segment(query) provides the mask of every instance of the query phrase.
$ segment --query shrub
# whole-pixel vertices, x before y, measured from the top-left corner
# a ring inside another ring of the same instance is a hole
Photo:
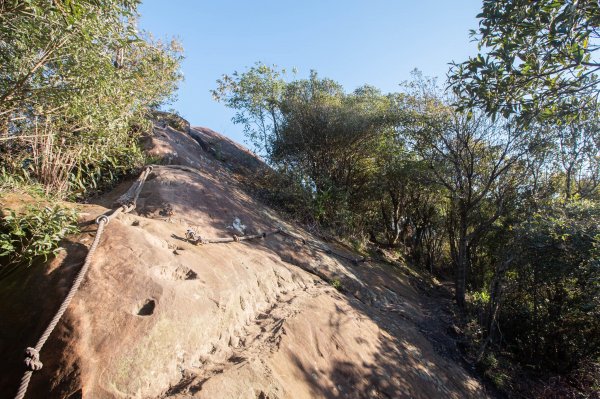
[[[156,110],[151,111],[151,118],[156,122],[182,132],[187,132],[190,128],[190,123],[180,115],[178,111],[174,109],[171,109],[167,112]]]
[[[38,259],[47,260],[49,256],[56,255],[59,250],[58,244],[65,235],[77,232],[77,212],[73,209],[69,209],[56,205],[52,207],[46,206],[36,206],[30,205],[22,212],[17,213],[14,209],[6,209],[0,221],[0,263],[4,266],[0,266],[0,276],[3,276],[21,266],[29,267]]]
[[[600,354],[600,204],[589,201],[575,201],[565,204],[554,204],[518,226],[513,251],[516,257],[513,267],[507,274],[506,291],[500,313],[500,323],[504,338],[513,352],[526,364],[531,364],[532,360],[540,367],[562,373],[569,372],[584,362],[597,362]]]
[[[117,141],[112,147],[99,149],[91,146],[84,148],[84,154],[81,158],[74,166],[68,177],[69,187],[68,198],[75,200],[90,196],[106,190],[112,187],[118,182],[121,177],[132,173],[145,164],[145,157],[138,143],[137,137],[129,137]]]
[[[335,279],[331,281],[331,283],[332,287],[339,291],[343,291],[343,287],[341,282],[339,279]]]

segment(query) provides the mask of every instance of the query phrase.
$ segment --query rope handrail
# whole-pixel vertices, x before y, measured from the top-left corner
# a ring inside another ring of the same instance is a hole
[[[126,201],[113,211],[109,211],[101,215],[96,219],[97,229],[96,234],[87,254],[82,267],[78,273],[67,295],[51,321],[37,342],[35,346],[26,348],[25,353],[26,357],[24,361],[27,370],[25,372],[21,380],[15,399],[23,399],[25,395],[32,376],[34,371],[40,370],[43,366],[42,362],[40,361],[39,354],[47,340],[62,317],[79,288],[90,266],[92,257],[98,246],[106,225],[117,216],[122,213],[127,213],[135,209],[137,200],[146,179],[152,170],[152,166],[148,165],[130,189],[122,198],[126,196]]]
[[[291,233],[283,229],[279,228],[269,232],[265,232],[249,235],[240,236],[233,234],[232,237],[214,238],[204,238],[199,235],[192,229],[188,229],[185,234],[185,241],[195,245],[200,245],[218,243],[226,243],[237,242],[261,238],[265,238],[270,235],[281,234],[302,242],[302,245],[307,245],[324,253],[341,258],[356,264],[368,261],[368,257],[353,258],[335,251],[316,242],[307,240],[304,238]]]
[[[360,258],[356,258],[350,257],[336,251],[335,251],[328,247],[322,245],[316,241],[308,240],[301,236],[298,236],[289,232],[285,230],[281,230],[280,233],[294,239],[299,241],[303,244],[311,247],[327,254],[335,256],[339,258],[344,259],[353,263],[356,264],[369,261],[369,257],[361,256]]]
[[[261,238],[265,238],[268,236],[279,233],[280,231],[279,229],[272,231],[268,232],[256,233],[258,234],[239,236],[234,234],[232,237],[215,238],[207,239],[203,238],[197,234],[194,230],[188,229],[186,232],[185,237],[187,241],[195,245],[217,243],[224,243],[237,242],[255,239]]]

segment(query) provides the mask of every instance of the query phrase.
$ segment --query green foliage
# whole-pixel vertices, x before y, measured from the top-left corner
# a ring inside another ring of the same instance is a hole
[[[331,281],[331,283],[332,287],[339,291],[343,291],[343,287],[341,282],[339,279],[335,279]]]
[[[584,361],[596,361],[600,355],[600,208],[599,203],[585,200],[553,204],[541,210],[515,227],[515,239],[510,249],[516,258],[506,283],[505,303],[501,310],[500,322],[507,342],[522,359],[561,372],[570,371]]]
[[[23,266],[29,267],[38,259],[47,260],[49,256],[55,255],[59,250],[58,244],[65,235],[77,232],[77,212],[73,209],[69,209],[58,206],[33,206],[29,205],[22,213],[18,213],[11,209],[6,209],[0,221],[0,259],[2,266],[0,270],[0,275],[10,272],[16,267]]]
[[[430,179],[446,197],[444,213],[449,251],[455,271],[455,297],[460,306],[464,306],[467,287],[471,279],[467,277],[474,267],[473,262],[480,243],[490,231],[496,221],[506,214],[507,204],[511,202],[520,186],[524,184],[527,172],[521,158],[527,150],[527,136],[522,129],[516,128],[510,120],[493,120],[480,111],[458,112],[448,105],[449,100],[444,98],[434,81],[424,78],[418,72],[414,81],[406,84],[411,100],[409,104],[412,114],[406,126],[415,150],[430,170]]]
[[[44,190],[41,185],[33,183],[26,176],[11,174],[3,166],[0,170],[0,195],[10,192],[21,192],[30,194],[35,197],[44,197]]]
[[[305,224],[314,225],[315,221],[315,212],[312,206],[312,197],[310,191],[303,185],[302,176],[294,170],[288,168],[278,167],[272,172],[268,172],[257,176],[251,181],[255,184],[253,188],[263,201],[275,208],[286,213],[293,218]]]
[[[60,192],[63,196],[80,197],[91,186],[92,192],[109,183],[114,177],[140,165],[141,158],[136,140],[140,133],[149,129],[147,112],[170,98],[180,77],[179,68],[181,48],[177,42],[165,44],[138,31],[135,22],[137,1],[116,0],[67,2],[50,2],[36,0],[27,2],[13,1],[4,2],[0,14],[0,41],[5,44],[0,48],[0,134],[4,137],[0,144],[0,164],[14,174],[28,175],[45,186],[47,192]]]
[[[156,110],[151,111],[152,119],[161,124],[165,126],[168,126],[174,129],[182,132],[186,132],[189,130],[190,126],[189,122],[182,117],[176,110],[171,109],[167,112]]]
[[[586,198],[599,198],[598,191],[600,180],[600,133],[600,121],[598,113],[594,111],[583,115],[566,123],[542,123],[539,129],[543,131],[544,143],[550,150],[546,155],[548,163],[547,168],[554,174],[553,185],[562,192],[564,200],[570,200],[574,196]]]
[[[361,208],[369,196],[368,187],[377,169],[375,155],[382,142],[388,140],[393,134],[394,121],[398,114],[395,106],[396,96],[383,94],[372,87],[364,86],[351,93],[345,93],[339,84],[329,79],[322,79],[313,71],[308,79],[293,81],[286,86],[281,103],[281,126],[278,134],[273,136],[271,162],[287,165],[300,173],[313,194],[316,217],[319,222],[344,231],[347,225],[352,230],[363,222],[351,216],[361,214]]]
[[[343,234],[366,228],[365,224],[369,220],[364,212],[365,204],[371,200],[368,190],[375,177],[375,154],[383,141],[388,141],[394,134],[394,122],[399,116],[397,107],[398,95],[384,94],[372,87],[364,86],[351,93],[345,93],[341,85],[331,79],[321,78],[313,70],[309,78],[284,82],[285,72],[259,64],[245,72],[223,77],[218,83],[218,87],[213,93],[215,97],[237,111],[234,122],[243,124],[248,138],[272,166],[282,171],[295,182],[289,189],[295,192],[294,197],[306,203],[294,207],[300,209],[310,209],[310,215],[302,216]],[[278,190],[281,195],[284,190]]]
[[[257,150],[267,157],[271,155],[272,148],[271,135],[278,133],[281,124],[280,105],[281,98],[285,85],[284,77],[286,73],[286,69],[278,70],[276,65],[270,66],[261,63],[257,64],[242,74],[235,72],[230,76],[225,75],[217,81],[217,88],[211,92],[215,100],[224,102],[229,107],[237,111],[233,119],[234,123],[243,125],[245,134]]]
[[[482,369],[484,374],[496,387],[502,391],[507,392],[507,390],[511,376],[506,373],[506,366],[498,359],[494,353],[488,353],[481,361],[477,366]]]
[[[471,324],[478,358],[487,376],[506,392],[515,389],[514,379],[536,359],[537,370],[571,373],[584,364],[594,364],[598,356],[598,236],[598,131],[597,114],[589,112],[559,122],[558,115],[524,125],[513,119],[492,118],[481,110],[467,107],[461,111],[450,105],[457,99],[445,97],[432,79],[424,78],[417,72],[401,93],[386,94],[366,85],[349,94],[332,79],[320,78],[314,70],[307,79],[286,81],[278,71],[260,64],[249,71],[222,78],[214,95],[238,112],[234,121],[243,124],[251,141],[276,171],[272,176],[262,178],[261,196],[315,229],[324,228],[343,238],[367,237],[375,245],[389,247],[405,260],[434,272],[449,264],[455,273],[457,303],[462,304],[466,296],[470,299],[467,311],[476,314]],[[496,355],[508,349],[512,358]],[[352,240],[358,249],[361,240]]]
[[[107,150],[100,149],[96,147],[87,147],[83,149],[81,156],[69,175],[70,190],[68,197],[73,200],[80,199],[103,191],[114,186],[122,177],[131,173],[144,164],[145,158],[137,142],[137,137],[124,137]]]
[[[483,52],[461,64],[454,64],[450,77],[450,83],[455,93],[459,97],[462,108],[468,110],[480,106],[490,113],[507,116],[513,113],[520,114],[526,122],[535,117],[570,117],[580,112],[582,108],[595,109],[597,89],[597,72],[600,68],[600,60],[595,58],[599,38],[597,29],[600,24],[600,7],[596,0],[541,0],[537,1],[519,0],[484,0],[480,20],[478,32],[472,31],[472,35],[479,39],[479,47]]]
[[[487,291],[481,290],[483,291],[478,291],[474,292],[471,294],[472,298],[472,300],[476,306],[486,306],[490,301],[490,295]]]

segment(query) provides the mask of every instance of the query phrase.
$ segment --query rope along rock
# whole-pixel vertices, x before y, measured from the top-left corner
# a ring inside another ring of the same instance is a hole
[[[185,235],[187,241],[195,245],[215,243],[222,243],[237,242],[261,238],[265,238],[270,235],[276,234],[280,232],[280,230],[276,230],[269,232],[265,232],[252,235],[242,236],[233,235],[232,237],[218,238],[206,239],[196,234],[196,232],[191,229],[188,229]]]
[[[152,170],[152,166],[148,166],[142,173],[126,194],[121,197],[118,201],[121,206],[110,213],[101,215],[95,220],[98,226],[94,240],[88,251],[83,265],[76,277],[69,292],[63,301],[60,307],[40,338],[34,347],[28,347],[25,351],[26,357],[24,361],[27,370],[23,376],[18,390],[15,399],[20,399],[24,398],[26,392],[33,373],[41,369],[43,365],[39,357],[39,353],[68,307],[72,299],[77,292],[90,266],[93,255],[96,250],[102,235],[107,224],[113,219],[121,213],[127,213],[135,209],[137,200],[146,179]]]
[[[80,286],[90,266],[92,257],[96,250],[105,228],[108,223],[121,213],[127,213],[136,208],[136,204],[144,184],[147,178],[153,170],[153,166],[147,166],[128,191],[115,202],[115,210],[99,216],[96,220],[98,226],[94,241],[89,249],[82,267],[76,277],[69,292],[63,301],[60,307],[35,346],[26,348],[24,362],[26,369],[17,392],[15,399],[23,399],[34,371],[40,370],[44,365],[40,360],[40,352],[49,337],[65,312]],[[304,245],[310,246],[318,250],[355,263],[368,261],[370,259],[363,257],[356,259],[334,251],[316,242],[310,241],[281,229],[245,236],[232,235],[232,237],[205,239],[196,234],[193,230],[189,229],[186,233],[185,237],[187,241],[195,245],[204,244],[238,242],[262,238],[276,234],[282,234],[299,241]],[[178,167],[184,170],[198,172],[190,168]]]
[[[233,235],[232,237],[218,238],[212,238],[208,239],[200,236],[192,229],[188,229],[185,235],[187,241],[195,245],[218,243],[226,243],[237,242],[261,238],[265,238],[270,235],[281,234],[299,241],[304,245],[309,246],[317,250],[351,262],[355,264],[368,261],[369,259],[365,257],[357,258],[352,258],[332,250],[316,242],[310,241],[281,229],[274,230],[270,232],[265,232],[252,235],[242,236]]]

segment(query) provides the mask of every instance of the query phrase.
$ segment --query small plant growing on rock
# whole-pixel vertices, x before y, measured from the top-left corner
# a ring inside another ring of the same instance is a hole
[[[333,279],[331,282],[332,287],[333,287],[337,290],[341,292],[342,290],[343,292],[343,287],[341,281],[338,279]]]
[[[77,214],[75,210],[61,207],[57,205],[52,207],[46,206],[42,207],[29,205],[23,212],[18,213],[12,209],[6,209],[0,221],[0,258],[2,266],[0,270],[0,277],[20,266],[30,267],[35,260],[41,258],[45,261],[52,255],[56,255],[59,249],[58,244],[65,235],[77,232]]]

